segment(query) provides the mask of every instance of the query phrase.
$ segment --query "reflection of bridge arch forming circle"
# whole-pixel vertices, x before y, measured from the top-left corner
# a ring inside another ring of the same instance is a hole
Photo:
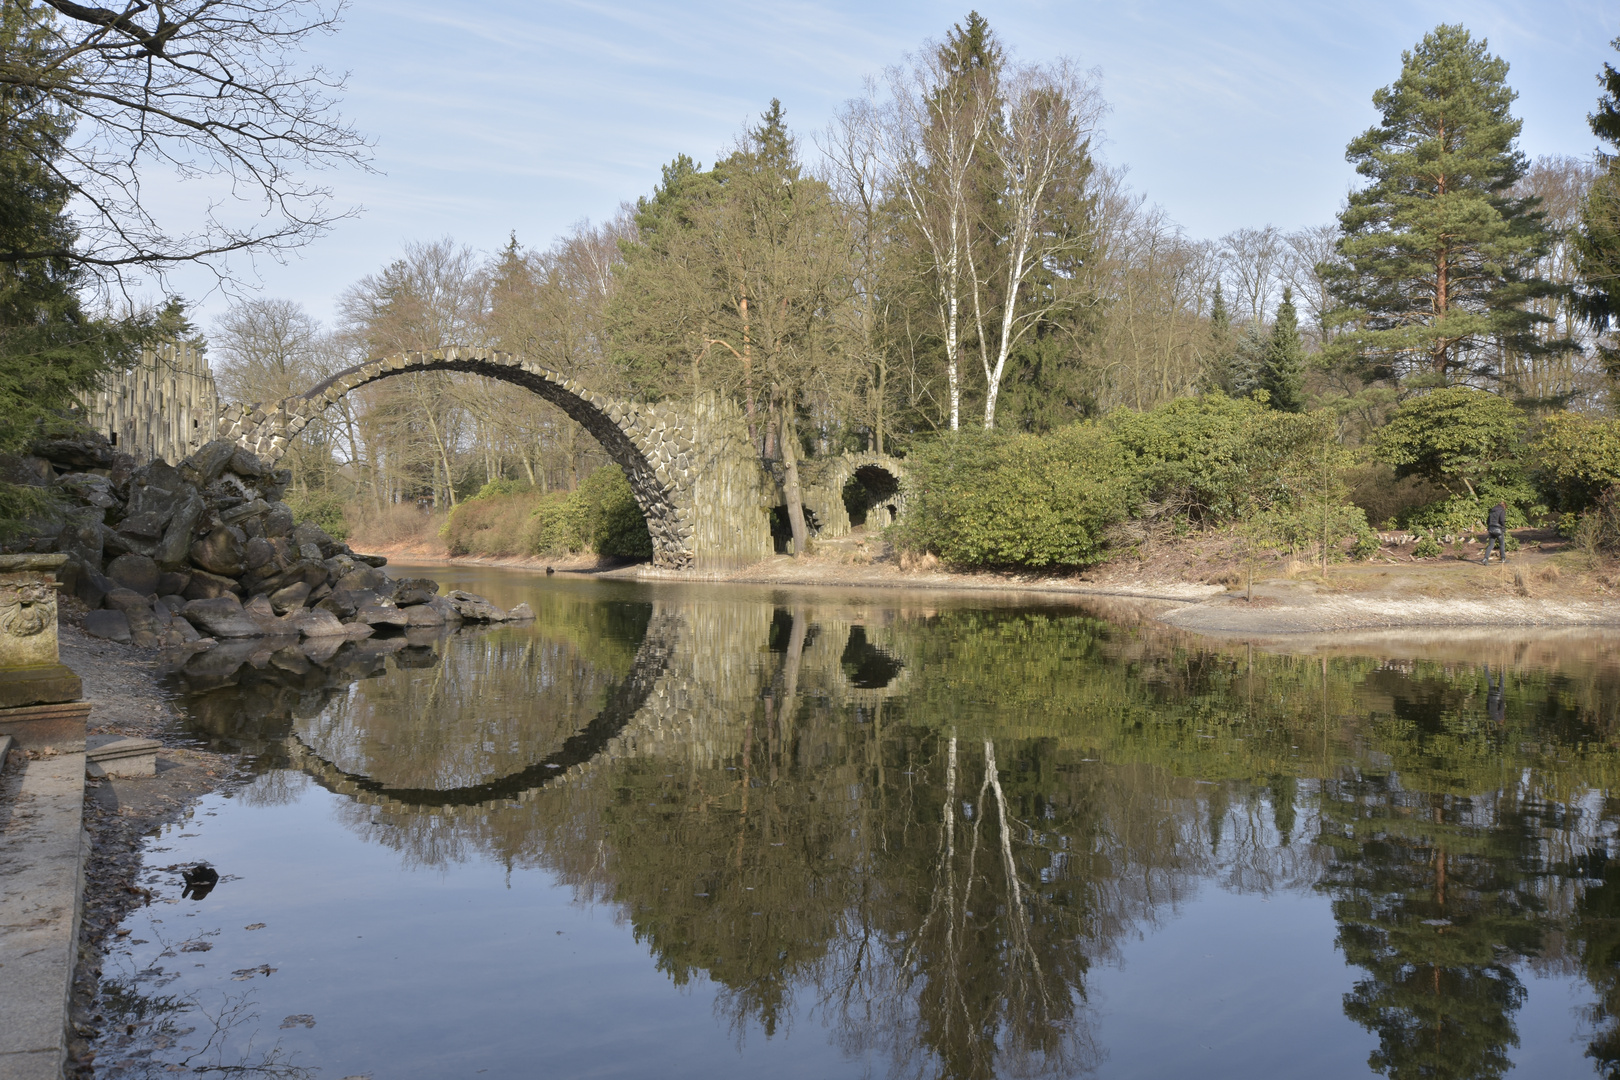
[[[629,672],[610,693],[598,714],[547,757],[511,774],[464,787],[448,788],[409,788],[387,785],[370,777],[346,771],[292,733],[284,740],[289,763],[329,791],[396,813],[427,809],[454,813],[461,809],[476,812],[494,805],[526,802],[544,787],[590,768],[597,758],[610,750],[655,695],[657,686],[670,667],[682,631],[680,617],[665,613],[653,616]]]
[[[887,455],[872,453],[847,453],[837,457],[804,461],[800,465],[802,499],[806,510],[817,522],[819,535],[835,538],[848,535],[855,526],[863,524],[869,529],[885,527],[899,519],[905,509],[907,475],[902,461]],[[852,520],[845,490],[856,484],[862,493],[858,510],[861,520]]]
[[[521,386],[553,404],[582,425],[624,471],[653,538],[654,565],[669,569],[711,569],[752,562],[770,556],[769,510],[776,500],[771,478],[759,462],[740,410],[728,400],[710,396],[689,403],[624,401],[597,394],[571,378],[512,354],[488,350],[452,348],[427,352],[409,352],[372,360],[340,372],[303,394],[266,404],[223,406],[218,431],[273,465],[285,452],[289,443],[321,412],[357,388],[396,375],[436,371],[476,374]]]

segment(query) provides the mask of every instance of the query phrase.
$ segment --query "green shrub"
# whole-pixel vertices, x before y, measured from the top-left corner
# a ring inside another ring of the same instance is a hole
[[[1442,553],[1442,548],[1433,534],[1427,534],[1420,539],[1415,546],[1412,555],[1416,558],[1423,559],[1439,557]]]
[[[561,555],[579,552],[587,546],[587,536],[583,525],[584,509],[583,501],[577,495],[559,492],[546,496],[532,511],[524,528],[522,549],[525,553],[545,555]]]
[[[1195,398],[1177,399],[1145,413],[1124,409],[1109,416],[1107,426],[1129,457],[1140,494],[1152,500],[1172,503],[1195,520],[1214,522],[1233,520],[1241,516],[1251,481],[1252,436],[1271,411],[1258,402],[1214,393]]]
[[[1595,419],[1581,414],[1562,412],[1543,419],[1531,445],[1532,468],[1542,495],[1557,510],[1577,513],[1592,505],[1601,494],[1620,481],[1620,421]]]
[[[644,516],[634,498],[628,480],[618,465],[607,465],[593,472],[581,485],[577,494],[584,500],[586,508],[584,523],[592,546],[600,555],[638,559],[651,559],[653,554],[651,539]]]
[[[310,490],[302,492],[289,492],[283,498],[292,511],[295,521],[314,524],[336,540],[345,540],[351,535],[344,513],[345,499],[336,492],[328,490]]]
[[[1350,557],[1356,560],[1364,560],[1369,558],[1380,550],[1381,542],[1374,529],[1368,528],[1364,531],[1360,532],[1350,550]]]
[[[932,551],[947,562],[967,566],[1087,566],[1104,558],[1104,530],[1127,515],[1133,478],[1130,459],[1110,433],[1094,423],[1079,423],[1044,436],[961,431],[918,447],[907,460],[912,497],[900,540],[911,548]]]
[[[1507,399],[1495,394],[1463,386],[1442,387],[1405,401],[1374,440],[1378,458],[1393,466],[1397,477],[1419,476],[1443,487],[1452,494],[1488,495],[1487,487],[1517,488],[1523,484],[1523,471],[1519,461],[1522,433],[1526,422],[1523,413]]]

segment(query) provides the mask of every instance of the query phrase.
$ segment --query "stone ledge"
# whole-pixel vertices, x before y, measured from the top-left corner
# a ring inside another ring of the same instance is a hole
[[[87,700],[53,704],[40,704],[0,710],[0,732],[12,735],[19,748],[50,750],[61,752],[83,752],[85,745],[85,728],[93,704]]]
[[[0,790],[16,810],[0,829],[0,1018],[0,1075],[7,1080],[60,1080],[65,1062],[69,1003],[77,943],[87,841],[82,828],[85,758],[81,752],[27,760],[0,779]]]

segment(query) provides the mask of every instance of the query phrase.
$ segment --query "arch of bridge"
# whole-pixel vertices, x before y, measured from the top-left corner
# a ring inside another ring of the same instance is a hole
[[[381,379],[408,373],[451,371],[472,373],[520,385],[555,405],[587,429],[625,472],[637,503],[646,518],[653,543],[655,565],[683,569],[693,564],[694,508],[691,488],[695,470],[693,425],[670,404],[642,404],[617,400],[595,393],[571,378],[513,354],[490,350],[450,348],[441,350],[406,352],[367,361],[338,373],[306,392],[270,404],[225,406],[220,412],[219,435],[237,442],[272,464],[280,459],[289,444],[314,418],[351,391]]]

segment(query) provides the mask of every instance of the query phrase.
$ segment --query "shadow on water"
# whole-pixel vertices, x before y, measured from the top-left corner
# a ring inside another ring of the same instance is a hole
[[[1524,664],[1509,641],[1473,651],[1473,659],[1285,653],[1112,624],[1071,608],[969,609],[904,598],[884,605],[647,595],[603,604],[569,593],[538,604],[535,625],[346,646],[320,661],[279,652],[209,658],[176,674],[197,736],[249,756],[265,778],[256,797],[273,801],[278,771],[294,768],[347,799],[346,824],[419,866],[477,857],[548,871],[585,899],[614,905],[675,987],[703,977],[717,987],[716,1012],[738,1032],[755,1025],[769,1036],[813,1012],[853,1057],[944,1076],[1069,1075],[1095,1070],[1106,1056],[1088,994],[1093,971],[1212,882],[1237,893],[1325,895],[1353,982],[1342,1013],[1377,1041],[1368,1067],[1393,1077],[1496,1077],[1510,1068],[1528,968],[1582,978],[1593,988],[1588,1053],[1601,1072],[1620,1063],[1620,901],[1613,900],[1615,809],[1607,797],[1619,765],[1620,669],[1600,649],[1564,663]]]

